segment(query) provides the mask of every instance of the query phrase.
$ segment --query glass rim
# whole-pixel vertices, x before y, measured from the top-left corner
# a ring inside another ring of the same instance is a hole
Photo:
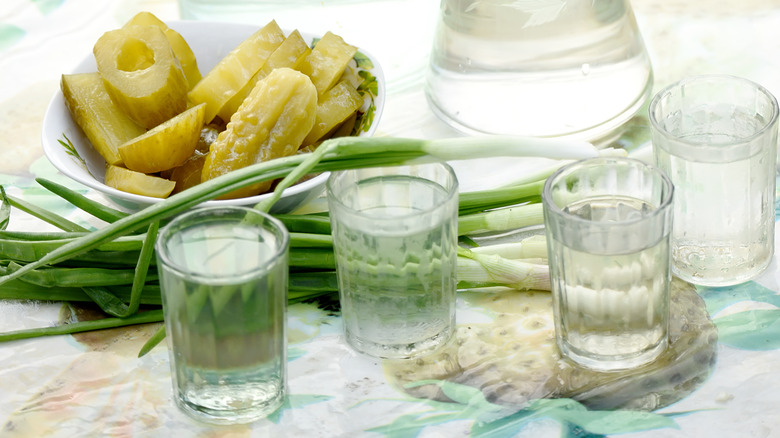
[[[419,163],[415,163],[392,166],[387,166],[350,169],[333,172],[329,176],[326,183],[326,191],[329,203],[333,202],[338,207],[347,211],[354,215],[363,216],[362,211],[351,207],[342,201],[340,197],[335,195],[334,185],[336,180],[350,173],[356,173],[373,169],[388,169],[409,168],[421,166],[437,166],[443,168],[452,182],[450,187],[443,185],[442,186],[447,192],[447,196],[427,208],[410,213],[384,218],[370,216],[370,219],[375,222],[402,220],[414,216],[418,216],[422,214],[428,214],[445,205],[458,195],[459,189],[459,182],[453,168],[447,162],[439,161],[440,162]],[[411,176],[406,173],[399,176]],[[429,178],[421,177],[427,180],[434,181]],[[365,180],[365,177],[358,180],[361,181]],[[391,176],[398,174],[385,174]]]
[[[641,160],[629,157],[592,157],[578,160],[562,166],[546,179],[541,195],[544,214],[550,213],[574,222],[582,224],[592,224],[596,222],[566,212],[552,200],[552,187],[555,181],[560,177],[576,168],[585,166],[592,167],[612,163],[632,164],[636,167],[642,167],[659,176],[664,189],[664,196],[659,204],[651,211],[637,218],[600,223],[611,227],[620,226],[628,226],[644,222],[665,214],[672,206],[674,194],[674,185],[670,179],[663,170],[656,166]]]
[[[688,76],[668,85],[656,93],[650,101],[648,108],[648,116],[652,128],[659,134],[691,147],[722,150],[727,149],[735,149],[750,148],[749,143],[765,134],[767,130],[777,123],[780,112],[780,107],[776,98],[771,92],[759,83],[743,77],[725,74],[703,74],[699,75]],[[705,81],[713,82],[717,81],[740,83],[754,89],[766,98],[772,109],[772,114],[761,127],[749,136],[712,145],[707,142],[687,139],[675,135],[666,130],[662,123],[656,115],[655,109],[663,98],[669,95],[673,90],[688,84]]]
[[[233,283],[241,281],[246,277],[255,275],[259,272],[267,272],[288,250],[290,239],[289,232],[280,220],[265,212],[248,207],[227,205],[229,206],[222,206],[199,207],[177,216],[167,224],[161,228],[155,242],[155,251],[160,261],[179,275],[190,277],[209,284],[221,284]],[[214,218],[221,212],[227,214],[241,213],[255,215],[259,217],[273,228],[281,238],[273,249],[273,254],[260,266],[237,273],[212,275],[204,275],[199,271],[191,269],[172,259],[165,243],[174,233],[206,222],[199,222],[191,224],[185,228],[178,228],[182,223],[198,216]]]

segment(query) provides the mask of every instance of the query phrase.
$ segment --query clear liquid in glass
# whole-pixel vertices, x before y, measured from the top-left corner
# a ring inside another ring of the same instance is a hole
[[[727,161],[712,161],[704,150],[701,157],[674,155],[666,147],[654,148],[656,161],[675,184],[675,196],[672,235],[673,272],[678,277],[698,285],[723,286],[748,281],[763,272],[772,260],[775,217],[774,208],[775,166],[767,166],[775,153],[771,148],[759,150],[753,155]],[[733,135],[688,135],[681,138],[685,141],[712,145],[733,143],[755,131],[751,127],[747,133],[737,132]]]
[[[202,226],[194,225],[181,231],[165,243],[170,257],[185,268],[203,276],[178,275],[173,272],[163,272],[162,281],[166,312],[166,328],[172,362],[176,403],[188,414],[211,423],[245,423],[265,416],[280,407],[285,395],[286,335],[284,329],[287,272],[285,264],[270,264],[278,246],[273,233],[255,226],[211,222]],[[273,266],[267,271],[256,267]],[[209,276],[218,277],[210,282]]]
[[[383,192],[390,193],[397,192],[410,193],[409,202],[400,201],[393,205],[371,205],[360,209],[360,219],[340,219],[334,230],[334,242],[340,284],[342,313],[347,342],[359,351],[381,358],[406,358],[432,350],[449,340],[454,330],[456,280],[455,276],[456,234],[455,216],[449,207],[438,213],[422,210],[415,202],[427,206],[440,204],[449,195],[442,186],[422,178],[401,178],[386,176],[362,181],[342,196],[346,198],[356,196],[371,197],[367,193]]]
[[[553,0],[531,1],[497,0],[443,0],[430,60],[426,89],[430,106],[444,121],[466,133],[512,134],[545,137],[569,137],[593,141],[614,136],[615,131],[635,114],[649,97],[653,82],[651,65],[628,0]]]
[[[639,250],[613,251],[605,253],[602,245],[589,245],[586,238],[568,242],[552,240],[554,263],[559,272],[560,290],[555,305],[559,347],[566,355],[591,368],[604,370],[632,368],[653,360],[667,346],[668,310],[669,242],[668,237]],[[596,222],[625,221],[645,216],[655,208],[635,198],[609,196],[589,198],[571,204],[563,210],[569,214]]]

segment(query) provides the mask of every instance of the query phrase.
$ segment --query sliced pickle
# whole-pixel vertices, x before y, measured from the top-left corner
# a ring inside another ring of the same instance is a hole
[[[109,186],[125,192],[146,196],[158,198],[164,198],[168,197],[175,187],[176,183],[166,179],[134,171],[118,166],[108,165],[105,174],[105,184]]]
[[[316,112],[316,116],[314,125],[309,133],[303,141],[304,145],[315,143],[324,137],[352,115],[363,105],[363,99],[359,92],[351,85],[346,81],[340,81],[320,97]]]
[[[108,164],[119,165],[123,163],[117,148],[122,144],[145,133],[145,129],[134,122],[116,105],[107,92],[102,79],[98,73],[81,73],[79,74],[62,75],[61,86],[66,106],[76,124],[80,127],[95,149],[105,160]]]
[[[132,119],[148,130],[187,109],[187,79],[163,31],[155,26],[128,25],[122,28],[104,33],[98,40],[93,49],[98,69],[109,93],[118,106]]]
[[[311,51],[299,31],[295,30],[274,50],[263,65],[237,93],[219,110],[218,115],[222,120],[229,121],[232,116],[257,83],[260,80],[266,76],[274,69],[283,67],[287,67],[295,69],[308,55]]]
[[[196,149],[204,154],[208,152],[212,143],[216,140],[220,132],[224,130],[224,127],[219,127],[212,124],[208,124],[203,127],[201,131],[199,140]]]
[[[225,104],[240,90],[248,83],[251,78],[263,65],[271,54],[285,39],[284,34],[275,21],[272,21],[243,41],[229,53],[211,70],[200,81],[189,93],[189,99],[193,104],[206,103],[206,123],[211,122]]]
[[[175,182],[176,186],[172,193],[177,193],[199,184],[201,181],[201,175],[203,166],[206,158],[206,154],[196,151],[185,163],[173,169],[170,174],[169,179]]]
[[[134,25],[156,26],[163,31],[170,44],[175,56],[179,61],[188,82],[188,88],[191,89],[199,82],[202,76],[197,65],[197,60],[191,48],[184,38],[176,31],[168,27],[168,25],[153,14],[146,11],[142,11],[137,14],[126,23],[125,26]]]
[[[344,72],[348,64],[357,52],[357,48],[346,43],[341,37],[328,31],[317,43],[305,60],[301,64],[299,70],[310,77],[320,95],[335,85]]]
[[[201,130],[204,124],[205,104],[201,104],[187,110],[150,130],[146,133],[122,145],[118,149],[126,168],[143,173],[155,173],[174,168],[184,163],[194,152],[198,144],[201,134]]]
[[[357,119],[358,114],[359,113],[355,112],[348,118],[337,127],[332,133],[321,138],[322,141],[328,138],[335,138],[348,136],[352,135]]]
[[[175,30],[170,28],[163,30],[167,38],[175,55],[179,61],[188,83],[188,90],[190,90],[202,79],[202,75],[197,65],[197,59],[185,39]]]
[[[317,92],[310,79],[305,75],[289,68],[277,68],[258,83],[233,116],[227,126],[225,131],[221,132],[211,147],[203,168],[201,179],[205,181],[252,164],[295,154],[314,123],[317,101]],[[250,196],[267,191],[272,182],[268,181],[235,191],[224,197],[231,198]]]

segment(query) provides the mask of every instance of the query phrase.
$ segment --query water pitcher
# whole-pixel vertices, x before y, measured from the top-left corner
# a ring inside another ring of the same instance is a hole
[[[640,109],[650,95],[653,82],[652,68],[633,13],[628,0],[442,0],[426,81],[427,98],[434,112],[450,125],[468,134],[509,134],[545,137],[569,137],[592,141],[607,139]]]

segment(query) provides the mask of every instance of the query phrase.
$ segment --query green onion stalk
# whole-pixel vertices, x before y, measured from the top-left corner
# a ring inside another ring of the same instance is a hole
[[[95,303],[107,314],[105,319],[0,333],[0,341],[6,341],[162,321],[160,289],[154,259],[154,244],[159,226],[178,214],[237,189],[263,181],[282,179],[270,196],[256,205],[256,209],[267,212],[288,187],[307,174],[328,171],[490,157],[544,157],[556,160],[559,166],[569,161],[604,154],[585,142],[502,136],[426,140],[399,138],[342,137],[325,141],[313,152],[258,163],[205,182],[131,214],[100,204],[66,187],[44,179],[37,179],[39,185],[107,224],[95,230],[89,230],[54,213],[11,196],[0,187],[0,299],[87,302]],[[459,197],[459,233],[466,244],[458,251],[458,287],[489,290],[498,285],[522,290],[533,289],[549,290],[549,278],[542,241],[535,237],[515,245],[497,245],[494,250],[475,246],[468,236],[516,229],[542,223],[540,198],[547,169],[536,179],[492,190],[461,193]],[[293,303],[338,293],[328,215],[314,214],[276,214],[290,232],[289,302]],[[18,208],[58,228],[60,232],[28,232],[8,230],[11,208]],[[165,336],[162,328],[143,347],[141,354],[145,353]]]

